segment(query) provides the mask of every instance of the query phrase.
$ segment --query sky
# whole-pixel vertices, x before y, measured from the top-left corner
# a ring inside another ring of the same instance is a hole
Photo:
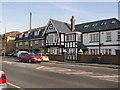
[[[65,22],[70,23],[70,20],[73,15],[75,18],[75,23],[77,24],[94,21],[103,19],[114,18],[118,18],[118,2],[3,2],[1,3],[0,4],[0,10],[2,14],[0,14],[0,26],[2,23],[2,28],[0,28],[0,34],[1,34],[5,33],[5,29],[6,27],[6,32],[15,31],[17,31],[16,30],[21,32],[25,31],[29,29],[29,13],[32,12],[32,28],[35,28],[47,25],[48,22],[50,18],[61,21]]]

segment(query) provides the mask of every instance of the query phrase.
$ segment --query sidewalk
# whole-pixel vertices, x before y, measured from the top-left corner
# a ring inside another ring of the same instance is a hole
[[[61,64],[65,64],[78,65],[89,66],[102,67],[110,68],[115,69],[120,69],[120,65],[116,65],[104,64],[90,63],[79,63],[76,61],[69,61],[63,62],[51,60],[48,62],[52,63]]]

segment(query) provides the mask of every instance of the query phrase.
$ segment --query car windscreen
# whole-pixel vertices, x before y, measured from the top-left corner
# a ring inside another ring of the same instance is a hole
[[[40,56],[38,54],[30,53],[32,54],[28,54],[31,56]]]

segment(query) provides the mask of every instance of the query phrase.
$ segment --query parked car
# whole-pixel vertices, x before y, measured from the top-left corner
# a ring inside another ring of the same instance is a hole
[[[2,71],[0,69],[0,90],[3,90],[7,88],[6,78],[6,74]]]
[[[34,63],[38,62],[40,62],[38,63],[42,62],[42,60],[41,56],[38,55],[33,53],[21,53],[19,56],[19,61],[33,63],[31,62],[36,62]]]
[[[13,57],[17,57],[17,53],[11,52],[13,53],[9,53],[8,56]]]
[[[22,53],[28,53],[28,51],[19,51],[17,54],[18,59],[20,57],[18,56]]]
[[[38,53],[38,54],[42,59],[42,61],[48,62],[49,61],[49,57],[44,53]]]

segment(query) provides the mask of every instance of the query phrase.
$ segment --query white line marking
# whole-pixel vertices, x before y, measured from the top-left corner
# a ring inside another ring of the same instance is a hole
[[[9,84],[9,85],[19,89],[22,90],[26,90],[22,88],[9,82],[6,83]]]
[[[5,61],[2,62],[9,64],[13,64],[13,62]]]
[[[117,78],[120,77],[120,76],[116,75],[112,76],[93,76],[91,77],[95,77],[106,78],[113,77]]]
[[[36,69],[40,69],[45,67],[43,66],[39,66],[41,67],[37,67]]]

